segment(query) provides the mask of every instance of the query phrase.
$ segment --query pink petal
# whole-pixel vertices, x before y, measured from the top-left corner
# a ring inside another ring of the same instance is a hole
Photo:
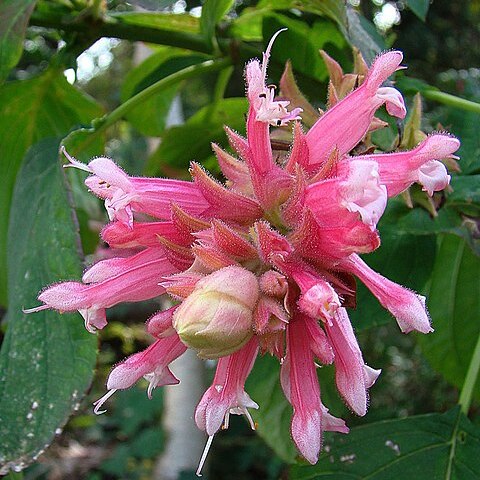
[[[244,384],[252,368],[258,352],[258,346],[256,339],[252,339],[240,350],[228,356],[219,359],[215,376],[212,385],[204,394],[195,411],[195,420],[198,427],[206,431],[209,436],[214,435],[220,428],[224,420],[228,420],[229,413],[249,415],[246,408],[258,408],[257,404],[251,400],[244,390]]]
[[[115,222],[107,224],[103,229],[101,235],[102,239],[114,248],[126,248],[159,246],[158,235],[164,237],[173,242],[183,244],[185,243],[184,238],[180,233],[172,221],[165,221],[163,222],[136,222],[131,229],[122,222]]]
[[[367,391],[367,386],[370,382],[370,377],[367,381],[364,371],[364,362],[348,316],[344,308],[339,308],[331,325],[327,324],[325,326],[328,338],[334,350],[335,356],[336,383],[338,390],[350,408],[357,414],[361,416],[366,415],[368,398]]]
[[[306,138],[310,154],[309,170],[312,171],[326,161],[334,148],[338,149],[340,157],[351,151],[365,135],[369,129],[376,110],[386,102],[390,112],[403,118],[405,111],[401,97],[398,93],[394,93],[389,86],[387,90],[378,88],[398,67],[402,59],[402,52],[392,51],[383,54],[377,58],[371,67],[363,84],[332,107],[323,115],[307,133]]]
[[[107,308],[122,302],[133,302],[140,301],[155,297],[165,292],[164,287],[158,285],[160,278],[164,275],[175,273],[176,269],[167,261],[165,255],[157,249],[153,251],[147,250],[133,257],[117,259],[116,264],[123,262],[127,269],[120,272],[116,271],[110,278],[108,268],[104,272],[102,263],[97,269],[97,274],[106,277],[102,282],[86,285],[76,282],[66,282],[57,284],[47,288],[39,295],[39,299],[51,308],[61,311],[88,310],[93,311],[81,313],[86,317],[90,315],[95,315],[95,311]]]
[[[364,283],[377,298],[382,305],[396,318],[402,332],[407,333],[413,330],[416,330],[422,333],[428,333],[433,331],[425,304],[425,297],[417,294],[391,281],[374,271],[356,255],[353,255],[346,261],[345,266]]]
[[[293,409],[291,428],[292,437],[300,453],[312,464],[317,462],[322,440],[322,429],[321,420],[322,412],[320,398],[320,390],[312,353],[310,349],[310,339],[305,325],[303,316],[299,314],[287,327],[287,354],[281,368],[281,379],[282,387],[286,397],[292,405]]]
[[[154,373],[158,376],[163,375],[162,379],[168,382],[162,384],[176,384],[180,382],[173,376],[169,370],[166,376],[163,370],[168,369],[167,365],[185,352],[186,348],[180,341],[177,335],[163,339],[157,340],[144,351],[129,356],[126,360],[115,367],[111,372],[107,381],[107,389],[125,389],[131,386],[144,376],[150,373]],[[158,382],[156,386],[160,385]]]
[[[423,185],[425,190],[431,195],[435,191],[442,190],[448,183],[450,178],[447,173],[445,167],[436,160],[448,158],[454,158],[453,154],[460,146],[459,140],[450,135],[435,133],[429,136],[412,150],[385,154],[376,154],[354,157],[355,158],[376,161],[378,164],[381,183],[387,187],[388,196],[395,196],[410,186],[414,181]],[[339,171],[345,168],[343,163]]]

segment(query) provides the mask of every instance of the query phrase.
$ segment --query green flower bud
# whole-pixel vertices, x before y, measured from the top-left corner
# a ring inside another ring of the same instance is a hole
[[[259,297],[259,286],[257,278],[253,273],[241,267],[229,266],[215,272],[197,282],[194,290],[177,309],[173,317],[173,325],[183,343],[197,351],[199,357],[213,359],[228,355],[240,349],[253,336],[253,313]]]

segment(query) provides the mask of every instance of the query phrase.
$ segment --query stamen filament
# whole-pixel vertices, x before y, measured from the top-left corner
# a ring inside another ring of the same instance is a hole
[[[102,410],[102,411],[99,410],[104,403],[118,390],[116,389],[111,389],[102,397],[93,403],[94,407],[95,406],[94,410],[93,410],[96,415],[98,415],[102,414],[106,412],[106,410]]]
[[[214,435],[210,435],[212,436],[209,436],[203,452],[196,473],[197,476],[200,477],[202,476],[201,472],[210,448],[213,441]]]
[[[91,169],[85,164],[77,160],[73,157],[69,155],[64,146],[62,145],[61,149],[61,153],[67,158],[70,163],[63,166],[65,168],[76,168],[85,171],[89,173],[93,173]]]
[[[35,313],[41,311],[46,310],[50,308],[48,305],[40,305],[40,306],[27,309],[22,308],[22,312],[25,314]]]

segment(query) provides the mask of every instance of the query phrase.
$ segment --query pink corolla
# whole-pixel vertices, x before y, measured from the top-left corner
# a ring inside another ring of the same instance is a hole
[[[353,150],[378,123],[374,113],[384,104],[389,114],[403,119],[406,111],[400,91],[382,84],[401,66],[402,54],[395,50],[377,56],[361,85],[333,100],[330,107],[305,134],[299,121],[302,111],[275,97],[275,89],[267,85],[266,72],[272,41],[260,61],[255,58],[246,65],[248,112],[245,138],[226,127],[227,136],[236,156],[212,145],[227,183],[222,185],[195,162],[191,167],[192,181],[130,177],[111,160],[102,156],[85,165],[67,155],[70,165],[89,172],[85,185],[104,201],[111,222],[102,231],[102,239],[111,246],[111,258],[98,262],[86,271],[81,282],[73,281],[52,285],[38,295],[43,304],[29,311],[51,308],[62,312],[79,310],[90,332],[107,326],[105,310],[121,302],[137,302],[167,293],[176,305],[153,315],[147,323],[147,332],[156,340],[145,351],[132,355],[112,370],[107,382],[108,393],[96,403],[95,412],[116,390],[127,388],[143,377],[149,381],[148,395],[158,386],[178,383],[168,364],[190,347],[201,357],[218,360],[215,378],[198,405],[195,415],[196,424],[209,435],[199,472],[216,431],[228,426],[230,414],[244,414],[254,430],[255,424],[248,409],[262,408],[245,392],[245,382],[259,354],[272,354],[281,362],[281,386],[293,409],[291,435],[299,451],[311,464],[317,461],[324,431],[349,432],[344,421],[331,415],[322,401],[316,365],[334,363],[337,389],[349,408],[358,415],[366,415],[369,390],[381,372],[366,365],[345,308],[355,303],[353,276],[361,280],[396,319],[403,333],[415,330],[426,334],[432,330],[424,298],[374,272],[358,255],[375,250],[381,244],[377,226],[389,199],[416,182],[430,195],[446,186],[450,178],[441,160],[451,158],[460,145],[457,139],[445,133],[433,133],[411,151],[354,155]],[[293,142],[288,154],[276,155],[269,135],[271,126],[284,127],[293,122]]]

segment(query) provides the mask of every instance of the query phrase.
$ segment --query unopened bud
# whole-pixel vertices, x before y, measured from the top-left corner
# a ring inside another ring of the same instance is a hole
[[[260,286],[261,291],[266,294],[279,298],[283,298],[287,292],[288,288],[288,284],[285,276],[276,271],[272,270],[268,270],[268,271],[261,275],[259,280]]]
[[[194,290],[183,302],[175,312],[173,319],[173,325],[183,343],[196,350],[199,356],[203,358],[217,358],[231,354],[241,348],[253,335],[252,323],[253,319],[253,313],[259,297],[259,287],[257,277],[251,272],[241,267],[235,266],[229,266],[215,272],[204,278],[197,283]]]

